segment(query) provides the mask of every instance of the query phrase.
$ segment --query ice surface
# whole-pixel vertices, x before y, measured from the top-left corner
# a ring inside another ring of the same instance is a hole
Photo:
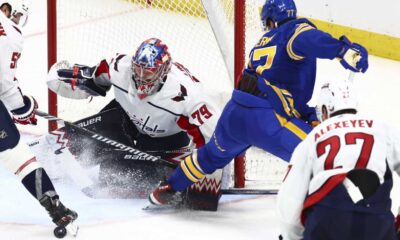
[[[80,227],[78,239],[188,239],[204,239],[205,235],[210,239],[263,239],[267,236],[277,236],[277,224],[275,220],[274,210],[275,200],[274,196],[223,196],[218,212],[165,210],[152,212],[142,210],[147,204],[147,200],[93,199],[85,196],[75,186],[56,181],[55,185],[64,203],[69,207],[77,211],[79,215],[78,223]],[[0,186],[2,190],[0,194],[0,229],[1,239],[54,239],[52,234],[53,226],[44,210],[25,190],[14,176],[0,168]]]
[[[179,211],[146,212],[141,209],[148,204],[145,200],[91,199],[82,194],[74,184],[57,181],[55,185],[64,203],[79,213],[80,232],[77,239],[178,239],[277,239],[278,231],[278,225],[275,213],[275,196],[223,196],[218,212]],[[54,239],[52,234],[53,226],[44,210],[25,190],[18,179],[0,167],[0,239]],[[398,110],[398,92],[400,88],[400,63],[371,56],[370,61],[370,68],[366,74],[358,74],[355,78],[356,85],[359,89],[361,112],[383,119],[400,128],[400,118]],[[47,62],[45,1],[34,1],[28,25],[24,30],[26,38],[24,51],[19,62],[18,77],[23,91],[36,97],[42,110],[46,110],[47,92],[45,82],[47,70]],[[348,78],[348,71],[344,70],[337,61],[322,60],[319,64],[316,89],[320,87],[323,82],[344,79]],[[40,135],[46,132],[47,124],[43,119],[39,119],[39,127],[19,127],[25,134],[25,138],[28,142],[34,138],[34,134]]]

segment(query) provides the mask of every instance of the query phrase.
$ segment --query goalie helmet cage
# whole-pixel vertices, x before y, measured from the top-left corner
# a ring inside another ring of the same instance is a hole
[[[151,37],[157,37],[161,39],[168,45],[173,59],[183,64],[205,85],[205,89],[212,95],[222,108],[230,97],[233,86],[239,80],[250,50],[262,35],[259,11],[263,1],[259,0],[106,0],[47,0],[48,10],[48,63],[49,69],[56,61],[67,60],[71,63],[78,63],[92,66],[99,62],[102,58],[111,59],[114,53],[122,53],[133,54],[139,44],[144,40]],[[278,188],[286,168],[284,162],[258,149],[251,148],[247,151],[246,158],[236,159],[235,164],[235,171],[232,175],[236,187],[274,189]],[[49,91],[49,105],[48,110],[50,114],[72,121],[88,116],[97,112],[113,97],[113,93],[108,93],[108,98],[97,97],[92,100],[75,100],[58,97],[53,92]],[[48,129],[55,129],[57,125],[51,125]]]

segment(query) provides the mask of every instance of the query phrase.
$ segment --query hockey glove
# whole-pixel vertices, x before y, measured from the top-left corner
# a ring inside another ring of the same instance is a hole
[[[109,67],[106,61],[104,59],[100,64],[94,67],[90,67],[82,65],[75,64],[72,69],[58,69],[58,75],[62,81],[71,84],[72,91],[76,88],[87,91],[90,95],[95,96],[102,95],[100,96],[105,96],[107,91],[109,90],[111,86],[108,82],[110,78],[109,73]],[[106,82],[106,84],[102,83]]]
[[[10,112],[12,113],[14,122],[17,123],[24,125],[28,125],[28,124],[32,125],[36,125],[37,124],[37,120],[35,116],[35,110],[38,109],[38,105],[36,101],[33,97],[24,95],[23,97],[24,103],[25,105],[21,108],[13,110]]]
[[[105,96],[107,91],[111,88],[111,86],[108,63],[104,60],[94,67],[90,67],[76,64],[71,68],[69,62],[64,60],[53,65],[49,72],[47,84],[49,89],[61,96],[74,99],[85,99],[94,96]]]
[[[314,128],[320,124],[321,123],[318,118],[317,116],[315,107],[310,107],[308,106],[304,109],[306,110],[302,112],[302,119],[305,121]]]
[[[250,73],[244,70],[242,78],[239,82],[238,89],[245,92],[249,93],[256,96],[260,94],[261,92],[258,88],[258,79],[256,73]]]
[[[339,58],[340,62],[345,69],[348,69],[354,72],[366,72],[368,68],[368,53],[366,49],[362,46],[358,44],[354,43],[351,43],[349,39],[345,36],[343,36],[338,39],[343,42],[343,46],[339,53],[337,57]]]

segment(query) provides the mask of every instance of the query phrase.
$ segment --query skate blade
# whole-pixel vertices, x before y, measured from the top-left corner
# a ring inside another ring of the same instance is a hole
[[[176,204],[156,205],[150,204],[142,208],[142,210],[151,212],[166,211],[166,212],[171,211],[179,211],[186,210],[186,209],[183,205],[179,204],[178,205]]]
[[[73,222],[70,223],[66,226],[65,227],[66,231],[67,229],[68,234],[74,237],[76,237],[78,233],[79,227],[78,225]]]
[[[148,205],[144,207],[143,206],[142,210],[147,211],[163,211],[176,209],[176,208],[170,205]]]

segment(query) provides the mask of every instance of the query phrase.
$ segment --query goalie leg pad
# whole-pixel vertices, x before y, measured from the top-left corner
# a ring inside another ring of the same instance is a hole
[[[217,211],[218,207],[219,200],[221,196],[221,187],[222,173],[222,169],[218,169],[213,174],[207,175],[201,180],[194,184],[189,187],[186,196],[185,203],[188,208],[196,210]]]

